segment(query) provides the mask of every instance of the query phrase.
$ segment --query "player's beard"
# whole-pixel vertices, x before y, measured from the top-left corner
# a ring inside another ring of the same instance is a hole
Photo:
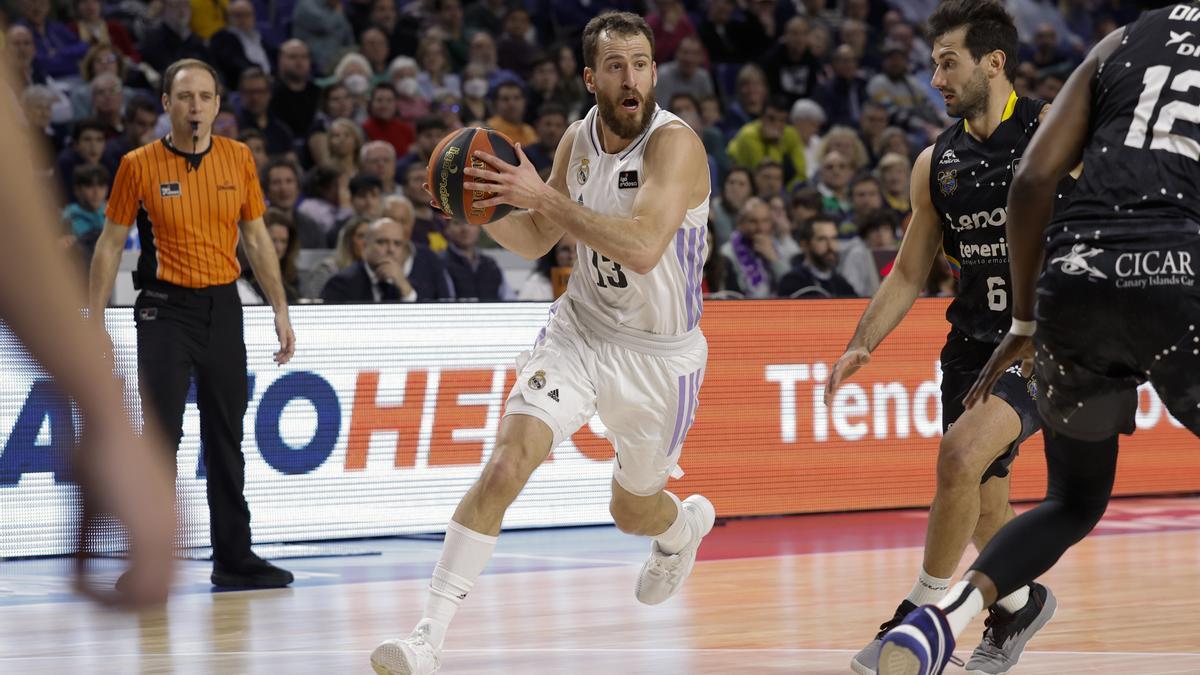
[[[966,83],[954,98],[958,99],[946,107],[947,114],[954,118],[970,119],[985,111],[988,107],[990,94],[988,80],[981,68],[977,68]]]
[[[597,90],[596,98],[600,116],[606,127],[622,139],[633,139],[641,135],[649,125],[655,108],[655,94],[654,87],[652,86],[644,97],[638,91],[628,92],[622,91],[617,97],[610,99],[601,92]],[[625,98],[637,98],[639,102],[638,115],[631,120],[620,107]]]

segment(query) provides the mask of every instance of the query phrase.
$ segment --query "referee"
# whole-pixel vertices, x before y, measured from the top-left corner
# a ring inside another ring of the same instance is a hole
[[[241,270],[236,255],[239,233],[254,272],[274,310],[280,349],[273,357],[279,365],[291,359],[295,344],[277,258],[262,217],[266,209],[251,151],[242,143],[210,134],[220,103],[215,69],[200,60],[186,59],[174,63],[164,72],[162,104],[171,121],[170,135],[129,152],[121,160],[106,212],[106,223],[96,246],[90,274],[89,316],[102,320],[129,228],[136,220],[142,249],[133,280],[141,291],[135,305],[138,366],[143,415],[159,425],[176,450],[182,435],[182,420],[190,382],[195,378],[205,463],[213,556],[212,584],[221,587],[264,588],[287,586],[294,575],[268,563],[251,552],[250,512],[244,497],[244,459],[241,448],[243,418],[247,407],[247,370],[241,306],[235,284]]]

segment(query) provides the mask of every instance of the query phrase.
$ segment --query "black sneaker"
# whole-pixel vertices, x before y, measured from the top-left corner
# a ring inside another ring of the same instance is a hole
[[[916,605],[906,599],[898,607],[893,617],[881,625],[879,631],[873,640],[854,657],[851,663],[852,670],[859,675],[875,675],[878,668],[883,636],[892,629],[901,623],[908,614],[917,609]]]
[[[289,586],[294,580],[294,575],[288,571],[273,565],[265,560],[255,555],[235,565],[227,565],[215,562],[210,579],[214,586],[225,588],[279,588]]]
[[[1027,642],[1052,618],[1057,606],[1055,596],[1045,587],[1034,582],[1031,587],[1029,600],[1021,610],[1015,613],[1010,613],[995,605],[989,608],[989,613],[985,621],[985,629],[982,641],[966,664],[967,673],[983,673],[989,675],[999,675],[1008,672],[1018,661]]]

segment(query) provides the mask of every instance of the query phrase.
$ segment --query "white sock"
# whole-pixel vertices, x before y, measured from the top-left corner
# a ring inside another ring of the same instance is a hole
[[[913,588],[906,599],[918,606],[936,603],[944,597],[953,578],[940,578],[929,575],[923,568]]]
[[[676,554],[688,546],[692,541],[694,535],[687,516],[678,497],[669,491],[663,491],[677,506],[677,515],[675,521],[662,533],[654,537],[661,551],[669,555]]]
[[[996,604],[1011,614],[1015,614],[1025,607],[1028,602],[1030,593],[1030,589],[1029,585],[1025,585],[1001,599]]]
[[[462,601],[466,598],[474,583],[489,561],[497,541],[497,537],[481,534],[452,521],[448,525],[441,557],[434,569],[425,611],[422,621],[430,626],[430,640],[439,649],[444,641],[447,628]]]
[[[982,592],[967,582],[960,580],[937,605],[946,615],[953,635],[957,637],[975,617],[984,609]]]

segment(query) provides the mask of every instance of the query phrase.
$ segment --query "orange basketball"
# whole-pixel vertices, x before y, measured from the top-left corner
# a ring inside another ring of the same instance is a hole
[[[488,164],[474,156],[475,151],[486,152],[514,165],[518,163],[512,140],[498,131],[470,126],[454,132],[444,138],[432,152],[428,168],[427,181],[433,194],[433,200],[448,217],[476,224],[483,224],[493,222],[507,215],[514,207],[506,204],[484,208],[476,207],[474,203],[492,198],[493,193],[481,191],[465,191],[463,169],[469,166],[486,169],[490,168]]]

